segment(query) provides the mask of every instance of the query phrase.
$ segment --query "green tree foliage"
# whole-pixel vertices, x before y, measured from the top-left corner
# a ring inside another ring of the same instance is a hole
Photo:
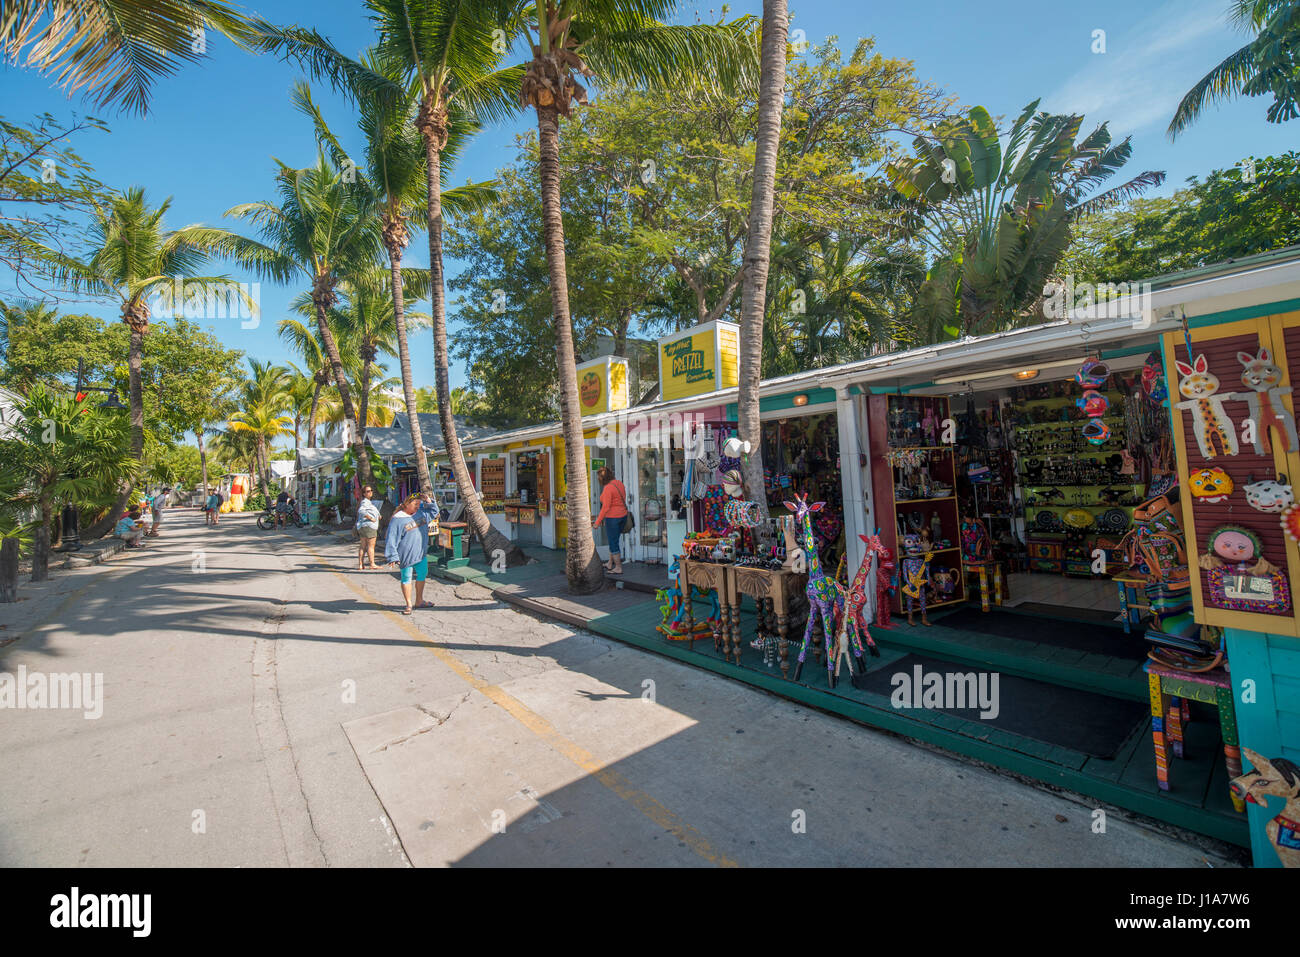
[[[1081,282],[1129,282],[1224,261],[1300,243],[1300,153],[1292,151],[1275,157],[1251,158],[1239,167],[1212,170],[1203,180],[1193,175],[1172,197],[1142,198],[1080,220],[1074,241],[1059,267],[1060,274],[1073,274]]]
[[[1183,97],[1168,128],[1168,134],[1172,138],[1189,126],[1211,105],[1236,96],[1272,96],[1272,102],[1267,109],[1266,118],[1269,123],[1280,123],[1300,117],[1300,0],[1232,0],[1228,17],[1232,25],[1256,34],[1251,40],[1217,65]]]
[[[1100,193],[1094,192],[1128,162],[1132,149],[1129,138],[1113,145],[1105,122],[1079,140],[1083,116],[1041,113],[1036,100],[1026,107],[1009,130],[1005,147],[990,115],[982,106],[938,125],[933,136],[918,136],[914,141],[915,155],[890,165],[890,180],[924,223],[921,235],[933,259],[917,301],[915,342],[988,333],[1038,319],[1033,310],[1069,243],[1073,223],[1082,216],[1111,207],[1163,182],[1164,173],[1145,172],[1122,185]]]
[[[100,121],[92,117],[76,118],[64,123],[46,112],[24,124],[0,117],[0,264],[12,272],[16,297],[49,298],[49,248],[66,252],[62,245],[64,237],[76,234],[79,213],[85,213],[108,198],[104,186],[94,177],[92,169],[70,145],[87,132],[108,130]]]
[[[574,339],[579,356],[593,355],[597,336],[608,335],[619,353],[629,335],[651,336],[717,318],[737,319],[758,117],[755,90],[684,87],[671,97],[615,86],[560,127],[561,191]],[[765,355],[764,374],[774,374],[792,360],[833,354],[817,347],[789,351],[809,321],[851,307],[819,340],[847,328],[848,339],[834,355],[863,356],[877,343],[901,336],[879,314],[906,314],[918,284],[918,250],[907,242],[907,226],[880,171],[898,152],[895,133],[919,131],[947,114],[951,102],[916,77],[910,62],[881,56],[866,39],[846,55],[832,40],[790,67],[775,204],[777,247],[791,252],[774,262],[768,304],[774,332]],[[492,423],[501,426],[556,418],[559,410],[547,261],[535,225],[541,217],[535,136],[521,138],[516,162],[499,173],[497,205],[466,216],[448,230],[448,251],[468,266],[451,284],[456,312],[455,354],[469,367],[471,387],[482,395]],[[796,289],[802,289],[801,313],[790,308]]]
[[[82,402],[69,395],[61,395],[38,384],[18,409],[22,419],[11,427],[12,433],[0,439],[0,484],[9,494],[4,509],[35,514],[32,581],[47,579],[50,527],[54,515],[65,505],[104,505],[112,501],[121,483],[134,474],[137,464],[131,453],[127,419],[119,412],[99,409],[93,397]]]

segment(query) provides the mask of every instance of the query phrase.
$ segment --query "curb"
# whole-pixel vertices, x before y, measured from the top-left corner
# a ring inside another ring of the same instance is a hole
[[[106,539],[87,545],[75,552],[69,553],[68,557],[58,566],[65,569],[80,568],[102,563],[108,558],[123,550],[126,544],[122,539]]]

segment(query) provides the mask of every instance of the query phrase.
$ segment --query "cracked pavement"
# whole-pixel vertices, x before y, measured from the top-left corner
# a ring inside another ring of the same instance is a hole
[[[104,715],[89,721],[77,710],[13,710],[0,717],[0,864],[52,866],[890,865],[1221,866],[1234,860],[1221,849],[1157,832],[1110,811],[1105,834],[1094,833],[1092,807],[590,633],[518,612],[479,589],[429,582],[425,596],[434,605],[402,617],[396,577],[388,571],[357,572],[350,540],[306,531],[259,532],[252,515],[226,516],[215,530],[205,528],[197,511],[176,509],[153,545],[90,568],[56,572],[48,585],[20,588],[25,601],[0,609],[0,670],[103,674]]]

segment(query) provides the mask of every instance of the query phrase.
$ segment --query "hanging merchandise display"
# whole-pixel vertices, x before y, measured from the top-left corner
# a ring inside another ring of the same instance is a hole
[[[1192,410],[1193,430],[1202,458],[1214,458],[1221,454],[1234,456],[1238,454],[1237,438],[1233,425],[1224,408],[1224,404],[1233,394],[1219,395],[1220,379],[1209,371],[1205,354],[1196,355],[1193,365],[1175,359],[1175,364],[1180,374],[1179,391],[1186,401],[1176,403],[1176,408]],[[1216,439],[1219,449],[1215,449]]]
[[[1297,450],[1297,435],[1294,417],[1285,408],[1281,397],[1291,395],[1291,388],[1282,388],[1282,371],[1272,360],[1268,349],[1261,347],[1256,354],[1237,352],[1237,360],[1244,366],[1240,381],[1251,391],[1230,394],[1228,398],[1244,400],[1248,404],[1250,418],[1254,424],[1254,451],[1260,455],[1272,452],[1269,434],[1271,429],[1276,429],[1285,440],[1285,452],[1292,452]]]
[[[1188,482],[1194,502],[1215,503],[1226,501],[1233,492],[1235,487],[1233,480],[1224,470],[1218,467],[1199,469],[1189,475]]]
[[[1162,403],[1168,396],[1168,388],[1164,373],[1163,363],[1159,351],[1153,351],[1146,358],[1141,374],[1141,380],[1143,391],[1157,405]]]
[[[1083,434],[1090,444],[1097,446],[1102,446],[1111,438],[1111,428],[1099,419],[1092,419],[1083,427]]]
[[[1297,635],[1300,623],[1294,601],[1297,550],[1288,533],[1300,529],[1293,478],[1300,467],[1290,385],[1300,354],[1294,322],[1286,316],[1271,315],[1166,333],[1162,344],[1171,386],[1178,374],[1181,415],[1175,418],[1176,451],[1183,493],[1196,507],[1184,507],[1188,551],[1199,556],[1190,566],[1195,621],[1202,625],[1272,634]],[[1200,496],[1196,479],[1201,470],[1224,464],[1223,454],[1235,455],[1228,467],[1239,491],[1219,502]],[[1241,383],[1233,393],[1220,389],[1219,383]]]
[[[1259,612],[1286,613],[1291,609],[1289,585],[1283,572],[1263,555],[1263,542],[1253,530],[1237,525],[1222,525],[1211,531],[1207,543],[1211,550],[1200,558],[1200,567],[1206,570],[1211,603],[1216,607],[1228,610]]]
[[[1267,513],[1281,513],[1295,503],[1293,490],[1285,475],[1280,475],[1277,480],[1269,479],[1256,481],[1252,474],[1248,479],[1248,483],[1244,488],[1247,503],[1255,510]]]

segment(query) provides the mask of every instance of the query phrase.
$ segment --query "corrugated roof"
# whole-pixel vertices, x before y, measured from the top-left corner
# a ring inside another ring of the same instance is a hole
[[[317,447],[311,448],[303,447],[298,450],[298,470],[303,471],[315,469],[334,463],[342,459],[347,450],[346,446],[327,448]]]

